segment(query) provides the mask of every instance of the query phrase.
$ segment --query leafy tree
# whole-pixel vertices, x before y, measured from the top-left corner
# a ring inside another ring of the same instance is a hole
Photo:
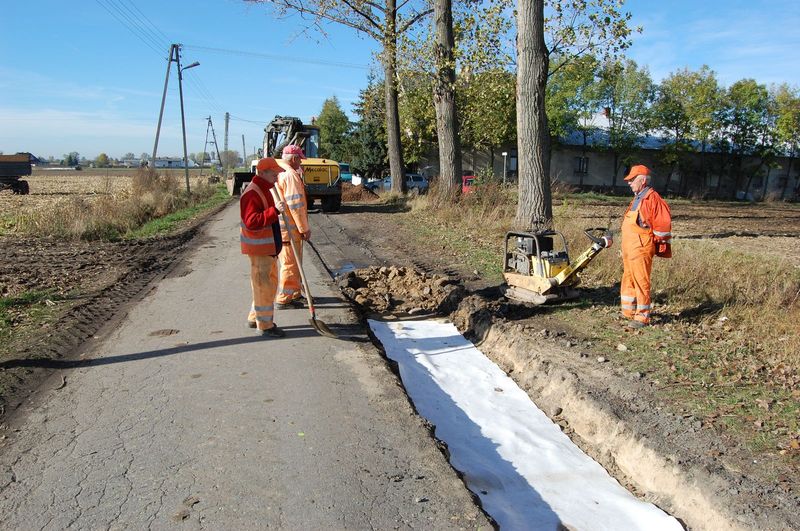
[[[96,167],[103,168],[108,167],[110,164],[109,157],[104,153],[100,153],[96,158],[94,162]]]
[[[129,153],[125,153],[122,158],[124,160],[131,160],[136,158],[135,154],[131,152],[127,152]]]
[[[786,198],[786,192],[792,172],[792,167],[800,146],[800,90],[783,83],[772,89],[772,98],[775,103],[776,118],[775,123],[775,132],[776,138],[783,153],[789,157],[789,163],[786,168],[786,176],[782,179],[783,183],[781,187],[781,199]],[[798,178],[794,190],[794,199],[800,194],[800,178]]]
[[[221,160],[223,167],[234,167],[238,165],[240,161],[240,155],[238,151],[232,150],[227,150],[220,153]]]
[[[759,84],[753,79],[743,79],[730,86],[722,98],[722,103],[716,115],[719,125],[715,140],[717,145],[721,150],[729,152],[732,157],[732,162],[729,166],[729,172],[733,172],[729,179],[734,185],[732,195],[741,190],[748,190],[755,172],[744,170],[744,158],[749,155],[759,157],[761,161],[756,172],[769,165],[775,157],[774,149],[775,119],[774,107],[771,101],[769,93],[765,85]]]
[[[653,124],[655,128],[663,130],[669,137],[669,142],[664,148],[664,162],[674,166],[681,178],[678,188],[679,193],[685,193],[688,185],[689,169],[682,166],[687,153],[696,151],[692,141],[700,142],[701,162],[701,172],[704,186],[706,173],[705,154],[714,126],[714,114],[719,106],[720,92],[714,72],[704,65],[698,71],[692,71],[687,68],[672,73],[658,85],[656,101],[653,106]]]
[[[354,107],[354,112],[359,118],[351,134],[350,146],[351,154],[351,168],[356,172],[367,178],[380,178],[384,176],[388,168],[388,158],[385,127],[385,103],[382,95],[384,91],[382,84],[370,80],[368,87],[360,92],[359,98]]]
[[[608,149],[614,154],[614,172],[612,178],[612,186],[616,186],[617,177],[623,167],[632,164],[633,156],[639,148],[642,138],[649,130],[651,123],[650,107],[655,95],[655,88],[649,73],[646,67],[641,68],[632,60],[621,61],[611,60],[602,65],[600,70],[599,99],[608,123]]]
[[[516,137],[516,78],[512,72],[499,68],[469,74],[459,77],[458,87],[461,142],[463,147],[472,149],[481,148],[488,149],[493,157],[495,149],[514,141]]]
[[[432,98],[433,82],[430,76],[425,73],[404,72],[399,83],[399,110],[401,129],[401,133],[403,137],[403,159],[409,165],[415,165],[421,161],[435,144],[436,136],[436,113]]]
[[[315,123],[320,127],[320,142],[319,151],[320,157],[332,159],[338,161],[350,161],[350,156],[348,142],[348,136],[351,126],[349,119],[342,109],[336,96],[331,97],[323,103],[322,109]]]
[[[609,0],[517,0],[516,20],[517,24],[517,111],[519,196],[515,224],[521,229],[535,225],[546,226],[552,225],[552,204],[549,175],[550,163],[550,139],[545,104],[545,97],[548,75],[552,75],[578,57],[591,53],[607,60],[629,47],[631,30],[627,25],[632,15],[620,11],[621,2]],[[559,58],[559,62],[553,61],[554,70],[549,69],[551,56]]]
[[[324,31],[324,24],[331,22],[348,27],[380,43],[382,50],[381,57],[384,73],[384,82],[386,106],[386,127],[393,191],[400,192],[405,191],[405,183],[399,119],[397,81],[397,50],[398,38],[413,27],[433,11],[426,0],[278,0],[244,0],[255,3],[266,3],[272,5],[279,16],[284,16],[291,12],[311,16],[308,27],[313,28],[315,32]]]
[[[71,152],[68,154],[63,155],[62,165],[69,166],[76,166],[80,164],[80,155],[76,152]]]

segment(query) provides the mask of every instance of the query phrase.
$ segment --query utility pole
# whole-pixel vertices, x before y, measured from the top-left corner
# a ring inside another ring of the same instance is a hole
[[[246,157],[245,137],[243,133],[242,136],[242,141],[243,151],[242,156],[243,160],[243,164],[247,169],[247,164],[246,160],[247,156]]]
[[[214,128],[213,123],[210,116],[209,115],[208,121],[209,119],[209,123],[211,130],[213,141],[217,157],[218,163],[219,161],[220,166],[222,166],[222,162],[219,150]]]
[[[224,149],[223,151],[227,153],[228,151],[229,127],[230,116],[229,112],[225,113],[224,137]],[[225,165],[226,175],[227,175],[228,164]],[[227,162],[230,163],[229,159]]]
[[[157,155],[157,151],[163,115],[164,110],[170,72],[176,45],[172,44],[170,47],[164,86],[158,122],[152,156],[152,166],[154,169]]]
[[[189,172],[188,163],[188,157],[186,141],[185,114],[182,87],[183,70],[195,67],[199,65],[199,62],[195,62],[183,68],[180,65],[180,44],[177,44],[176,62],[178,70],[179,88],[179,92],[181,116],[184,158],[185,179],[187,195],[190,192]]]
[[[203,150],[201,154],[202,156],[200,175],[202,178],[205,159],[205,156],[208,143],[208,138],[209,130],[211,122],[211,118],[210,115],[207,119],[207,128]]]

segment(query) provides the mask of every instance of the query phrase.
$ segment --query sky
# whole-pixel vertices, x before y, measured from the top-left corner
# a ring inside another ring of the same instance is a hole
[[[267,6],[236,0],[82,0],[76,3],[59,0],[12,1],[2,8],[3,30],[0,34],[0,152],[29,151],[40,157],[59,157],[73,151],[92,160],[101,152],[115,158],[152,152],[171,42],[182,44],[182,66],[198,61],[200,65],[182,72],[188,152],[213,151],[207,118],[211,117],[220,152],[224,147],[224,113],[230,113],[229,149],[242,152],[242,135],[248,154],[262,143],[264,125],[276,115],[296,116],[307,122],[319,113],[324,101],[334,95],[353,119],[352,107],[375,65],[376,43],[344,27],[329,26],[326,37],[316,30],[304,31],[305,22],[298,17],[277,18]],[[723,86],[748,77],[765,84],[786,82],[800,86],[800,2],[789,0],[738,1],[628,0],[624,8],[632,13],[632,25],[644,27],[627,54],[639,64],[648,66],[655,82],[683,67],[711,66]],[[183,156],[177,74],[172,66],[158,149],[159,156]]]

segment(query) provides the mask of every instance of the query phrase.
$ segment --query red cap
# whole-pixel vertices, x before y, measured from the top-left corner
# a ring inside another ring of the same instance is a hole
[[[282,153],[284,155],[298,155],[302,159],[306,158],[304,153],[301,147],[297,145],[291,144],[284,147]]]
[[[624,179],[625,181],[629,181],[635,178],[640,175],[646,175],[644,176],[650,175],[650,169],[643,165],[636,165],[631,167],[628,175]]]

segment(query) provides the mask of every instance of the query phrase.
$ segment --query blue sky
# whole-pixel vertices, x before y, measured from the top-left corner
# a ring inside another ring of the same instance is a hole
[[[204,149],[208,115],[213,121],[221,151],[224,143],[224,112],[230,112],[229,148],[241,152],[244,134],[248,152],[261,143],[264,123],[277,114],[298,116],[305,120],[319,113],[324,99],[336,95],[348,113],[366,81],[377,45],[347,29],[330,26],[328,37],[310,38],[297,18],[278,20],[265,7],[236,0],[162,1],[151,0],[13,1],[3,7],[3,30],[0,34],[0,152],[30,151],[40,156],[60,156],[73,150],[91,159],[103,152],[113,157],[152,151],[170,42],[184,44],[183,65],[199,60],[200,66],[183,72],[189,153]],[[708,64],[725,86],[748,76],[766,84],[784,82],[800,86],[800,2],[784,0],[758,1],[683,1],[628,0],[626,7],[633,15],[633,23],[644,27],[628,54],[641,65],[647,65],[656,81],[677,69]],[[177,79],[172,71],[158,154],[177,156],[182,154]],[[138,21],[138,32],[130,29]]]

